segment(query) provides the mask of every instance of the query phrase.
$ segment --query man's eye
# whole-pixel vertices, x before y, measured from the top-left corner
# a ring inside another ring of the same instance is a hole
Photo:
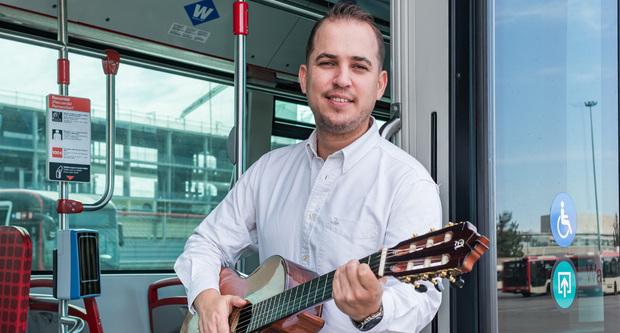
[[[336,64],[333,62],[320,62],[319,65],[322,66],[333,66]]]
[[[364,70],[368,70],[368,68],[366,66],[362,65],[354,65],[353,67],[356,69]]]

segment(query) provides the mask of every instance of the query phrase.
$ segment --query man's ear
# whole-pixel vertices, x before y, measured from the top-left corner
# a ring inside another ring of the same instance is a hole
[[[301,64],[298,73],[298,77],[299,83],[301,87],[302,93],[306,94],[306,83],[307,67],[305,64]]]
[[[387,71],[383,70],[382,70],[379,75],[377,85],[377,92],[376,99],[378,100],[382,98],[384,94],[386,87],[387,87],[388,77]]]

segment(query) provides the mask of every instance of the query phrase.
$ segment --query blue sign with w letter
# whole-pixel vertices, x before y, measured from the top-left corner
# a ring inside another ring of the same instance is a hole
[[[184,7],[189,17],[189,18],[194,26],[219,18],[219,14],[212,0],[202,0],[185,6]]]

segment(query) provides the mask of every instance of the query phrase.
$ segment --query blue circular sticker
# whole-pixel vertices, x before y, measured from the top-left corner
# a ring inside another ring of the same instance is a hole
[[[550,212],[550,228],[554,239],[560,247],[569,247],[575,238],[577,225],[576,216],[576,211],[574,203],[571,197],[566,193],[559,193],[554,200]]]
[[[569,308],[573,304],[577,291],[577,283],[575,270],[572,264],[569,260],[562,259],[556,262],[552,272],[553,275],[552,280],[553,298],[560,308],[565,309]]]

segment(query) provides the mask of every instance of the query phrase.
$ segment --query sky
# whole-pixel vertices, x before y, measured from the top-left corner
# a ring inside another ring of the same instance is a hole
[[[554,198],[559,192],[567,192],[573,198],[578,213],[594,214],[595,210],[592,151],[594,145],[594,161],[597,180],[598,205],[601,215],[613,215],[618,213],[618,164],[617,13],[615,1],[580,1],[498,0],[496,4],[495,35],[496,151],[496,212],[511,211],[522,231],[540,232],[540,216],[548,214]],[[589,111],[583,103],[592,100],[599,102],[592,110],[593,141],[591,140]]]
[[[185,117],[185,122],[180,116],[182,111],[218,84],[205,81],[147,69],[122,63],[122,57],[116,80],[117,119],[138,122],[156,121],[175,126],[181,126],[202,132],[214,131],[227,133],[234,124],[234,88],[229,86],[209,101],[198,108]],[[2,69],[0,84],[0,98],[19,99],[22,103],[33,103],[27,99],[37,99],[36,106],[44,105],[44,96],[50,93],[58,93],[56,81],[56,61],[59,55],[54,50],[7,40],[0,39],[0,62],[6,64]],[[101,60],[76,54],[70,54],[70,76],[69,95],[90,98],[95,117],[105,117],[106,78],[102,69]]]

